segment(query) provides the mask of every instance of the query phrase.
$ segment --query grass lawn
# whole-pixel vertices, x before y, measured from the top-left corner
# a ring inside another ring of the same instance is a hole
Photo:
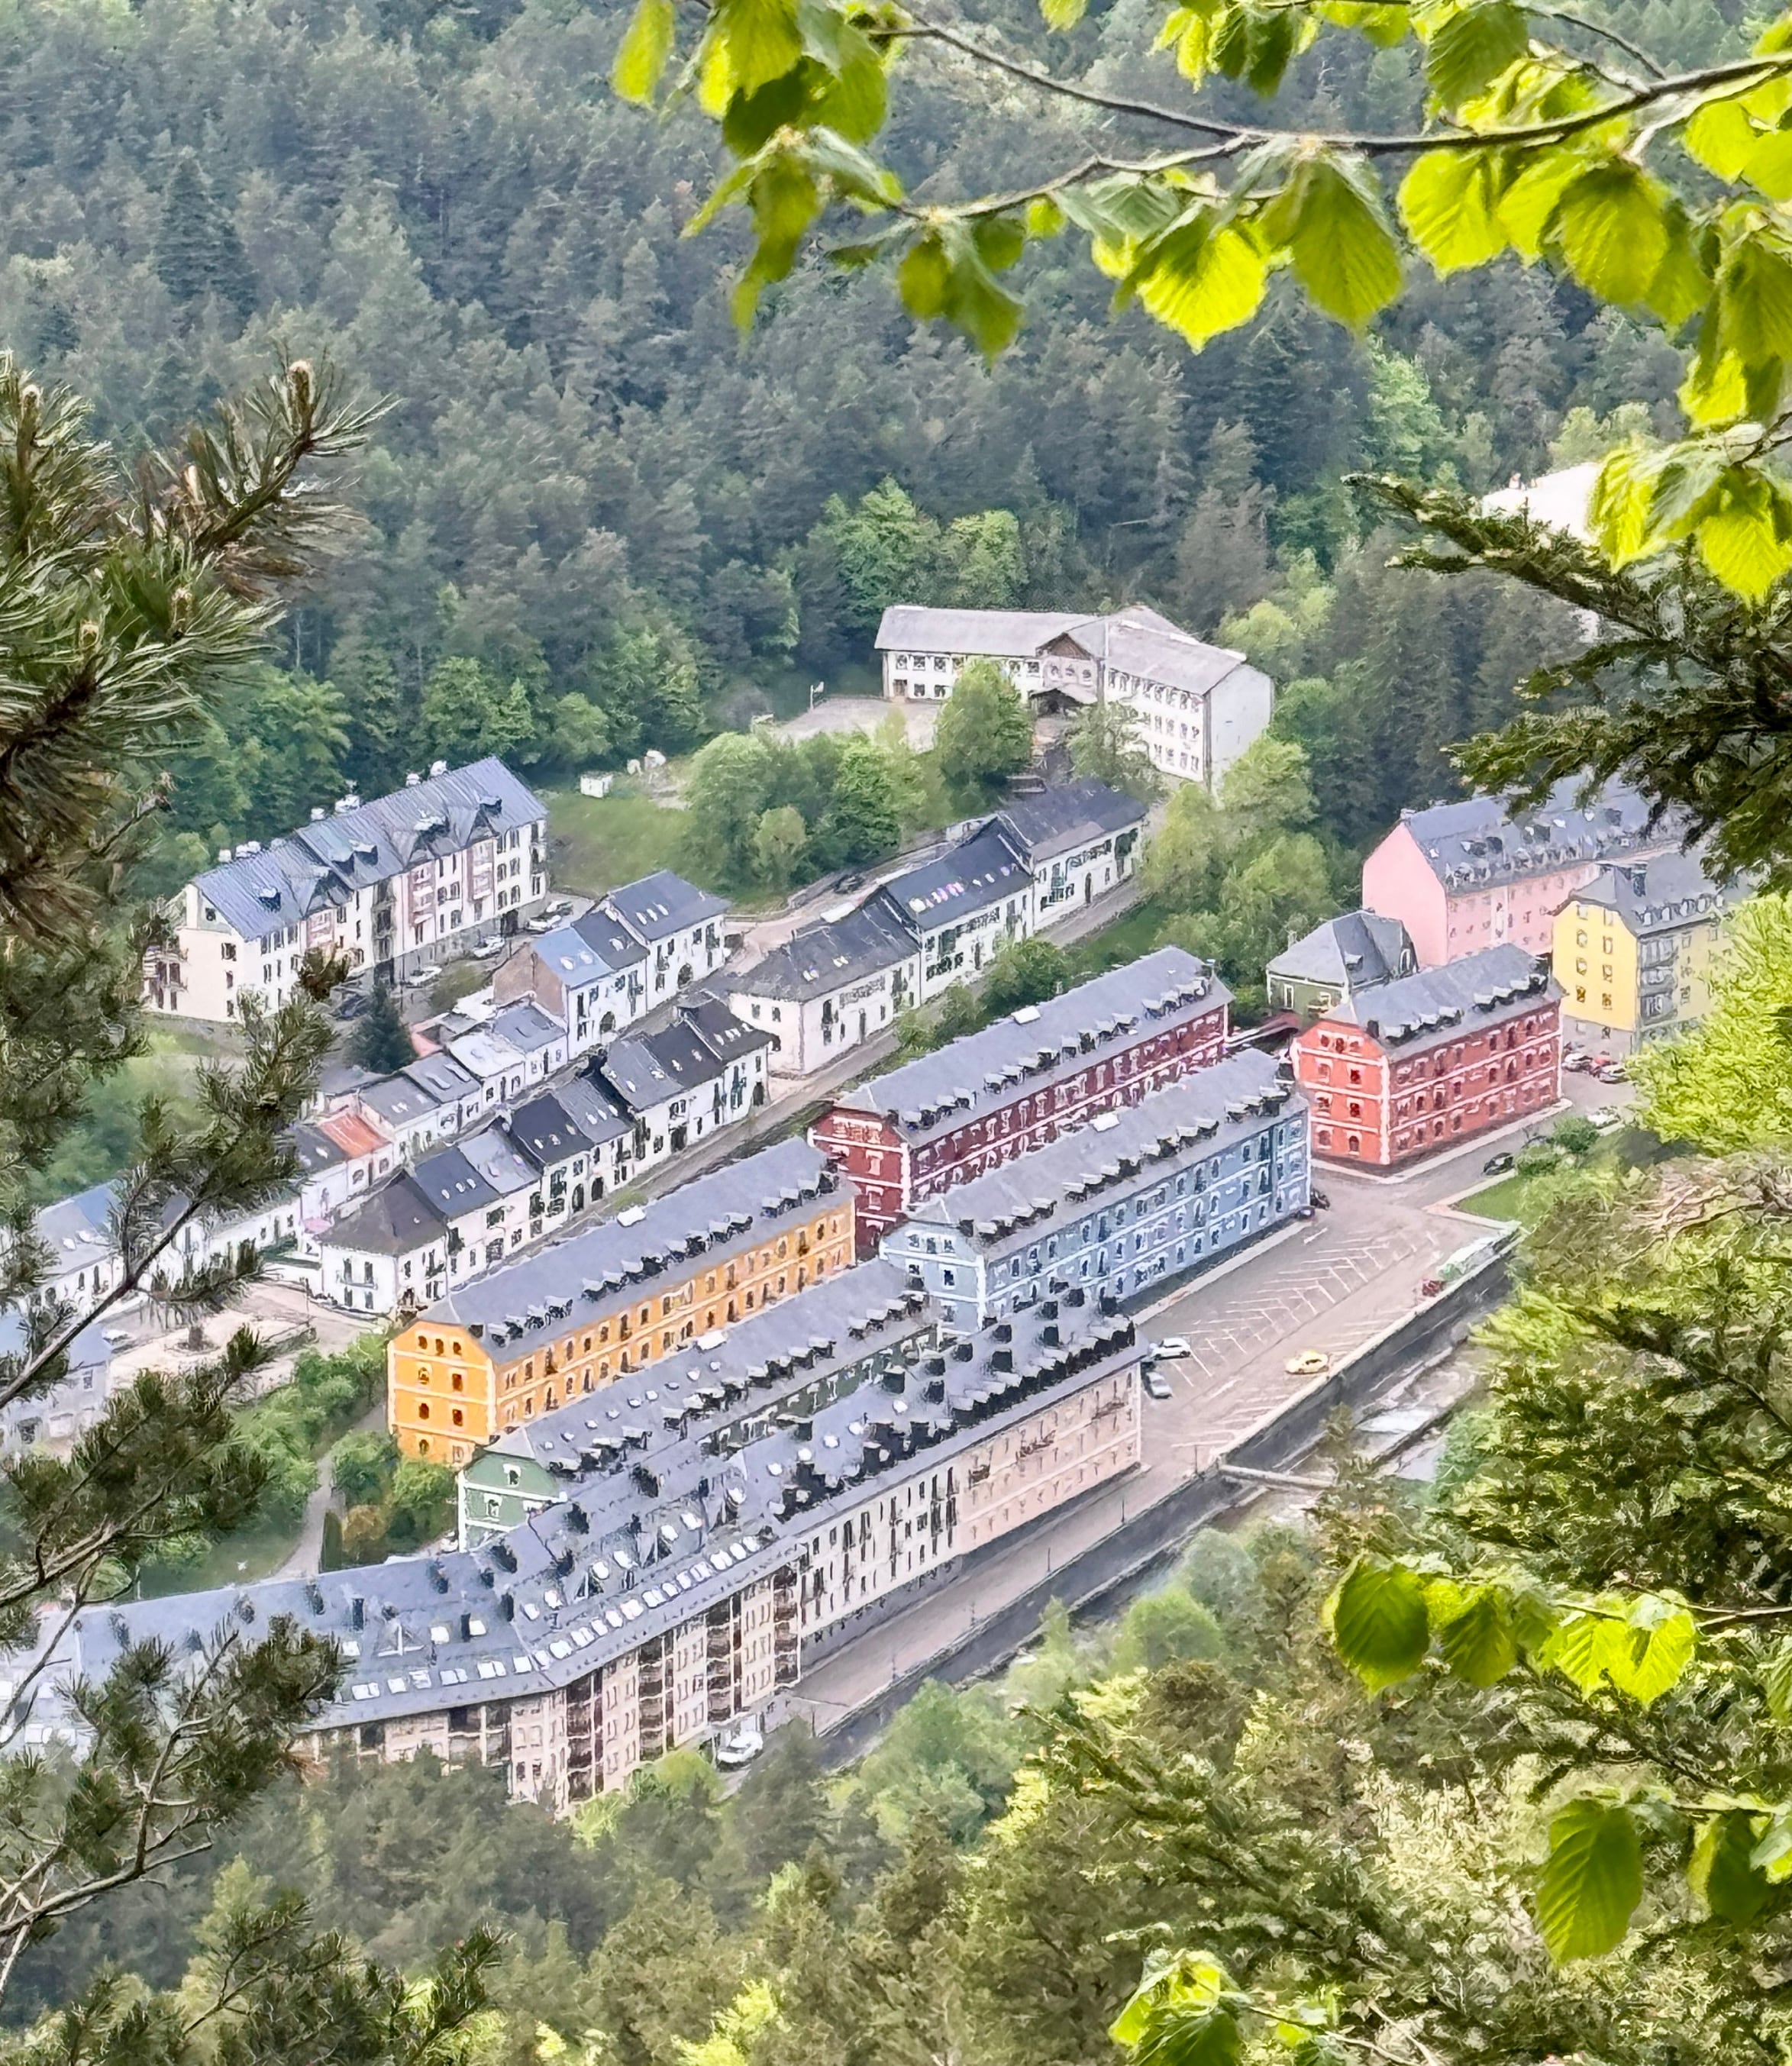
[[[1169,914],[1153,900],[1144,900],[1113,922],[1067,949],[1072,982],[1080,982],[1150,952],[1159,944],[1159,935]]]
[[[453,964],[430,987],[428,1006],[432,1011],[446,1011],[465,996],[491,982],[493,963],[469,959]]]
[[[1515,1169],[1456,1201],[1460,1209],[1478,1215],[1532,1225],[1541,1216],[1555,1193],[1556,1171],[1522,1173]],[[1617,1169],[1650,1167],[1685,1150],[1662,1142],[1646,1129],[1624,1125],[1608,1132],[1579,1164],[1564,1158],[1561,1170],[1579,1169],[1595,1174]]]
[[[620,782],[609,797],[586,798],[576,790],[548,792],[551,875],[555,886],[594,896],[665,868],[683,870],[686,814],[664,807]]]

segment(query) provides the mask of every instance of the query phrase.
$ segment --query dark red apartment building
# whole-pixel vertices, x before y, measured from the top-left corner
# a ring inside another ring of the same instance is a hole
[[[1327,1010],[1293,1044],[1296,1083],[1312,1100],[1312,1145],[1317,1157],[1375,1167],[1399,1166],[1557,1103],[1560,1096],[1559,991],[1535,956],[1508,943],[1477,952],[1420,973],[1357,991]]]
[[[1027,1008],[842,1096],[811,1128],[809,1140],[853,1180],[857,1195],[860,1254],[874,1253],[880,1238],[915,1205],[1048,1141],[1116,1105],[1135,1103],[1149,1092],[1223,1056],[1231,995],[1204,962],[1171,946],[1101,975],[1043,1004]]]

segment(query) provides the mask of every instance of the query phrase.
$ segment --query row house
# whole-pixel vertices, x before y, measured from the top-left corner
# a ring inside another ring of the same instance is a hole
[[[1350,995],[1415,973],[1419,965],[1409,938],[1400,922],[1365,909],[1341,914],[1324,922],[1273,958],[1266,966],[1267,998],[1272,1012],[1289,1012],[1308,1023]]]
[[[1309,1203],[1310,1168],[1307,1108],[1275,1059],[1249,1050],[1170,1084],[917,1208],[910,1220],[884,1236],[881,1253],[938,1304],[949,1326],[967,1330],[1052,1299],[1129,1301],[1200,1270],[1288,1220]]]
[[[97,1322],[81,1329],[66,1345],[63,1374],[47,1387],[39,1381],[28,1394],[14,1398],[0,1408],[0,1455],[43,1448],[62,1453],[98,1424],[114,1393],[133,1380],[130,1375],[114,1371],[114,1352],[103,1324]],[[0,1368],[18,1369],[31,1351],[30,1330],[26,1312],[12,1307],[0,1309]]]
[[[699,1385],[681,1361],[659,1372],[657,1407],[679,1408],[675,1437],[642,1392],[613,1420],[595,1413],[576,1454],[554,1457],[565,1496],[476,1546],[327,1574],[96,1606],[75,1612],[53,1637],[34,1726],[43,1738],[81,1736],[70,1687],[105,1676],[128,1645],[155,1642],[195,1673],[207,1669],[221,1628],[280,1618],[334,1643],[347,1665],[339,1688],[307,1719],[296,1748],[303,1760],[398,1761],[419,1753],[501,1772],[510,1797],[562,1813],[595,1795],[621,1792],[642,1766],[675,1748],[710,1748],[774,1724],[808,1658],[848,1643],[873,1619],[899,1608],[935,1574],[1138,1464],[1141,1346],[1129,1322],[1088,1310],[1048,1320],[1031,1315],[939,1351],[912,1331],[900,1342],[865,1313],[861,1380],[797,1412],[781,1406],[816,1375],[790,1356],[744,1363],[721,1341]]]
[[[611,1042],[594,1066],[596,1077],[631,1122],[632,1151],[637,1169],[648,1167],[747,1117],[767,1101],[770,1034],[737,1019],[720,1001],[699,993],[676,1007],[671,1023],[657,1031],[628,1035]]]
[[[1612,861],[1661,854],[1681,845],[1681,831],[1670,818],[1653,823],[1647,800],[1615,783],[1605,785],[1588,802],[1578,802],[1575,783],[1559,784],[1535,810],[1515,810],[1502,797],[1484,796],[1402,812],[1401,820],[1364,860],[1362,904],[1405,927],[1421,969],[1437,966],[1490,947],[1509,945],[1539,957],[1551,954],[1556,912]]]
[[[773,1077],[797,1078],[808,1076],[886,1032],[920,995],[920,942],[881,901],[804,930],[748,969],[728,978],[729,1003],[738,1017],[766,1031],[769,1037],[768,1068]]]
[[[789,1140],[687,1183],[665,1197],[583,1229],[479,1278],[423,1310],[416,1328],[395,1335],[388,1352],[388,1424],[404,1452],[457,1465],[500,1432],[683,1349],[690,1341],[848,1266],[853,1257],[853,1195],[812,1147]]]
[[[548,893],[545,806],[495,757],[453,770],[438,762],[427,780],[412,776],[403,788],[365,804],[351,796],[266,847],[252,841],[220,853],[218,866],[194,878],[167,907],[165,938],[145,955],[144,997],[150,1011],[227,1024],[238,1017],[241,999],[252,993],[270,1009],[290,999],[307,952],[341,956],[351,967],[391,983],[507,930],[544,901]]]
[[[1035,935],[1048,933],[1128,880],[1134,873],[1147,812],[1140,800],[1098,781],[1087,780],[1048,787],[1034,796],[1014,798],[998,816],[998,822],[1026,861],[1032,884],[1028,931]]]
[[[1106,702],[1133,711],[1138,738],[1158,772],[1176,780],[1198,780],[1216,792],[1229,768],[1267,726],[1273,708],[1274,684],[1241,653],[1197,639],[1153,610],[1136,604],[1106,615],[894,606],[884,612],[876,638],[887,699],[935,702],[947,697],[963,667],[975,659],[994,660],[1036,712],[1049,715]]]
[[[1560,1097],[1560,994],[1545,967],[1518,946],[1492,947],[1343,999],[1298,1036],[1292,1049],[1297,1081],[1312,1101],[1314,1151],[1322,1157],[1374,1167],[1398,1166],[1553,1107]]]
[[[645,1011],[652,1011],[676,993],[706,981],[724,966],[728,950],[721,922],[730,908],[727,899],[699,889],[671,871],[661,871],[607,893],[598,908],[626,935],[644,949]]]
[[[884,882],[866,900],[866,906],[909,931],[916,942],[919,969],[914,1001],[925,1005],[957,982],[975,982],[1003,946],[1030,936],[1032,880],[1020,845],[995,819],[984,822],[944,853]]]
[[[1085,1124],[1098,1112],[1137,1100],[1165,1084],[1219,1061],[1227,1038],[1230,993],[1206,964],[1179,948],[1167,946],[1004,1019],[843,1095],[813,1125],[809,1138],[852,1178],[859,1198],[860,1239],[869,1254],[883,1234],[924,1201]]]
[[[671,1358],[655,1372],[655,1398],[614,1396],[598,1410],[582,1395],[553,1412],[506,1430],[466,1464],[457,1477],[460,1546],[476,1547],[576,1494],[580,1480],[626,1453],[641,1468],[659,1474],[699,1424],[714,1456],[726,1456],[784,1426],[799,1422],[938,1343],[939,1311],[895,1267],[874,1261],[827,1278],[721,1331],[694,1339],[683,1359]]]

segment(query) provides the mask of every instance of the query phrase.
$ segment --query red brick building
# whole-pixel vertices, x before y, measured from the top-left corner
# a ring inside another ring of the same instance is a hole
[[[1199,959],[1178,948],[1165,948],[1002,1020],[845,1095],[811,1128],[809,1140],[854,1181],[861,1255],[874,1253],[880,1238],[918,1201],[978,1176],[1118,1104],[1136,1103],[1148,1092],[1223,1056],[1230,994]]]
[[[1559,991],[1530,954],[1505,944],[1344,998],[1298,1037],[1293,1048],[1297,1084],[1312,1097],[1313,1153],[1332,1161],[1382,1167],[1402,1165],[1554,1104],[1559,1099]]]

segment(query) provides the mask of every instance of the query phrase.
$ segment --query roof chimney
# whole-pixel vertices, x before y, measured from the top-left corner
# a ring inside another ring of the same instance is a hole
[[[421,776],[415,772],[407,772],[404,778],[404,784],[407,788],[412,788],[419,785],[422,779]]]
[[[430,764],[429,772],[430,778],[433,780],[444,776],[448,772],[448,763],[443,760],[437,760]]]
[[[326,816],[324,807],[316,806],[310,808],[310,820],[314,823],[321,821]]]

